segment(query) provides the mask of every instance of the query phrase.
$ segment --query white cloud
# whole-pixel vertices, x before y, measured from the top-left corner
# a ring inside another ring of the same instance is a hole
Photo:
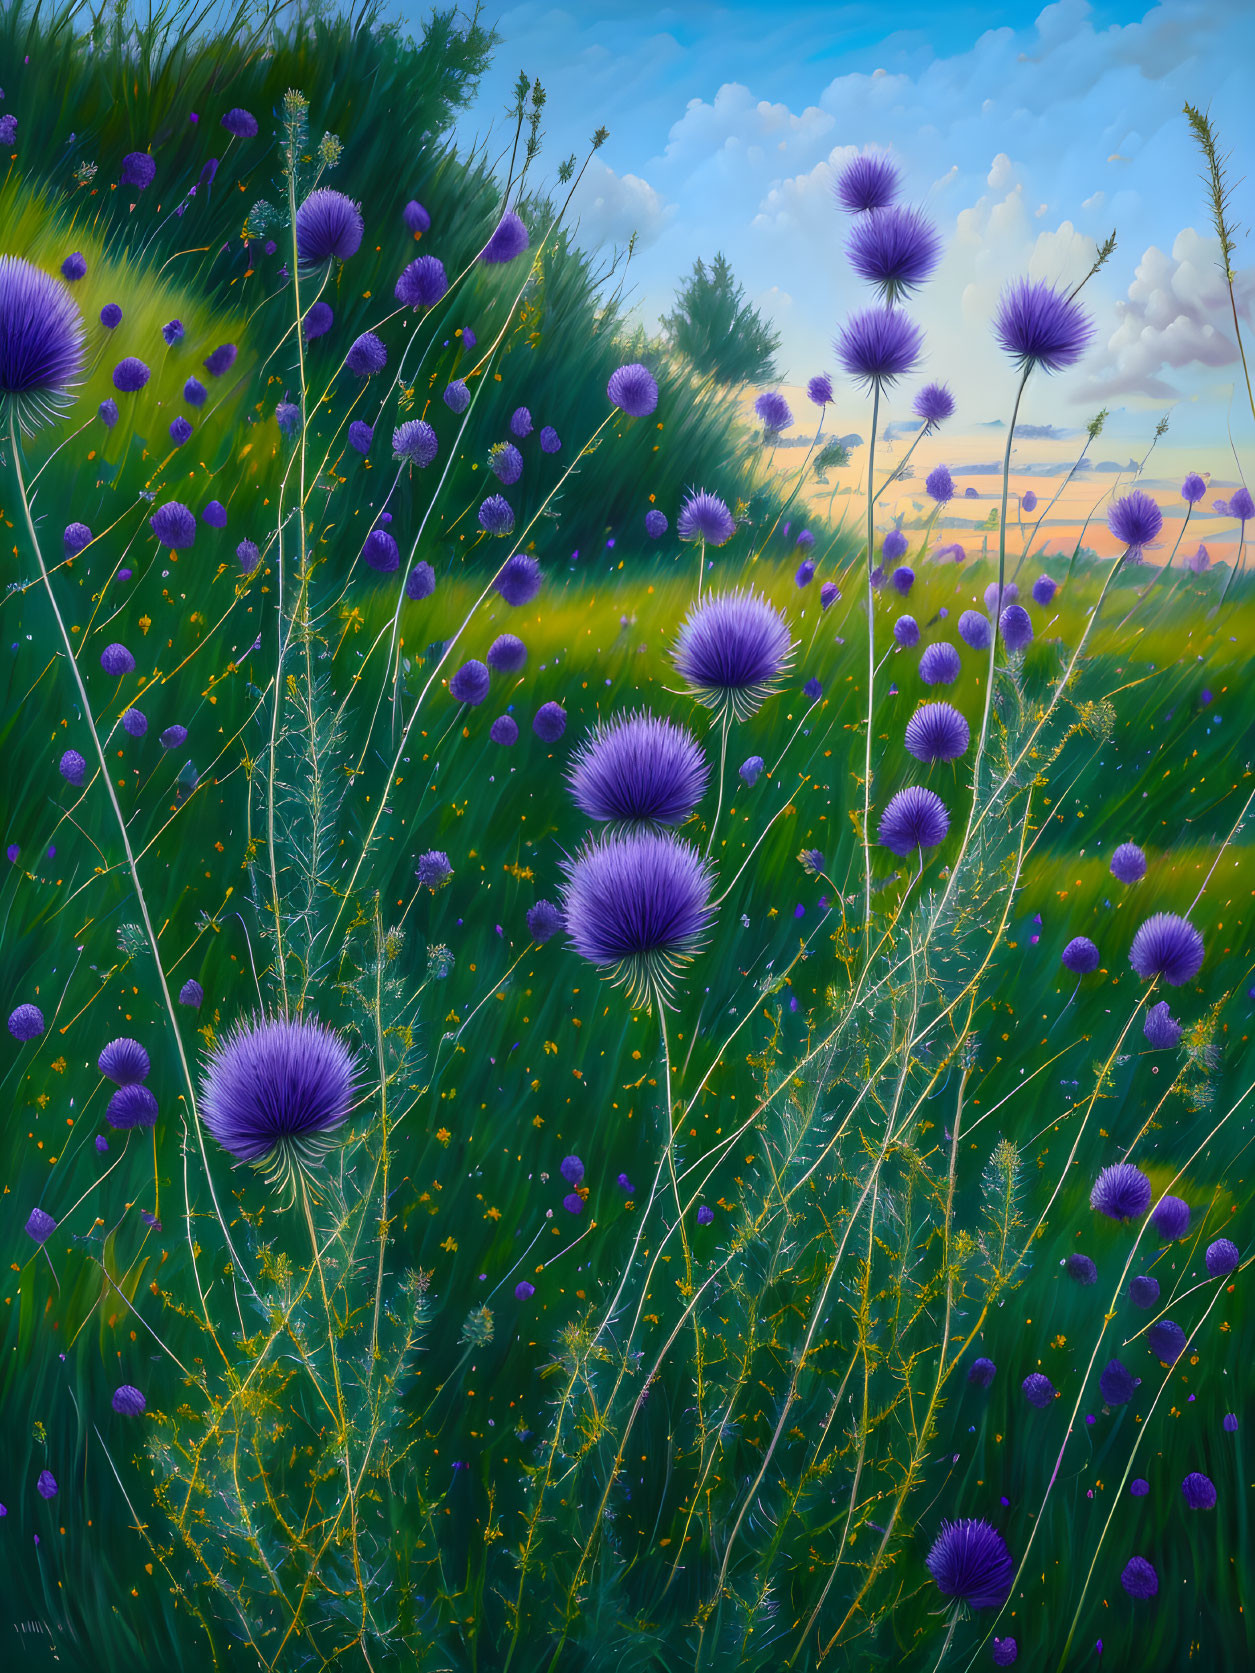
[[[618,246],[626,245],[635,231],[638,247],[645,247],[657,240],[676,211],[647,180],[631,173],[621,175],[594,158],[572,198],[571,212],[578,222],[578,239],[586,248],[603,243]]]

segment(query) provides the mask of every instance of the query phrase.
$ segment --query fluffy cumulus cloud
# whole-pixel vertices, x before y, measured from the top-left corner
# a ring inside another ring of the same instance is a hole
[[[578,238],[585,247],[600,245],[623,246],[635,235],[638,247],[644,248],[655,242],[676,212],[676,206],[666,202],[659,192],[644,179],[631,173],[621,175],[594,157],[573,195],[570,212],[578,224]]]

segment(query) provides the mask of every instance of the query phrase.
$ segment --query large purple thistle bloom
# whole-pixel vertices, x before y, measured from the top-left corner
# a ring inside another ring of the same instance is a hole
[[[924,683],[932,685],[951,685],[958,678],[961,671],[961,659],[955,646],[947,641],[938,641],[926,647],[919,660],[919,676]]]
[[[887,307],[863,310],[851,315],[833,344],[838,360],[849,375],[861,384],[888,386],[917,367],[922,347],[922,332],[908,316],[899,309]]]
[[[424,420],[407,420],[393,430],[393,458],[408,461],[424,469],[435,459],[438,449],[438,440],[435,430]]]
[[[966,718],[950,704],[942,702],[922,704],[907,723],[904,740],[907,751],[917,759],[927,763],[956,760],[966,752],[970,741],[970,729]]]
[[[1145,920],[1134,936],[1129,955],[1130,962],[1138,976],[1147,981],[1161,975],[1169,985],[1180,986],[1192,980],[1198,973],[1204,960],[1204,943],[1201,934],[1182,916],[1159,912]]]
[[[687,730],[646,711],[618,716],[599,725],[573,756],[568,774],[574,801],[586,815],[595,820],[656,825],[678,825],[687,820],[705,790],[710,773],[703,749]]]
[[[902,858],[915,850],[935,847],[943,841],[949,830],[949,814],[940,796],[932,790],[917,786],[909,786],[895,794],[886,805],[881,815],[878,830],[879,843]]]
[[[301,1015],[288,1018],[255,1017],[226,1033],[213,1049],[207,1065],[201,1105],[203,1123],[221,1146],[239,1161],[261,1166],[271,1178],[292,1176],[293,1168],[314,1163],[330,1148],[351,1111],[357,1089],[357,1066],[352,1051],[335,1031]]]
[[[840,207],[854,215],[882,209],[894,202],[900,188],[900,179],[897,168],[886,156],[866,151],[856,157],[842,169],[834,185],[834,195]]]
[[[789,629],[782,615],[767,601],[747,589],[714,594],[694,605],[679,630],[674,653],[676,667],[697,700],[721,715],[744,720],[761,706],[787,667],[791,652]]]
[[[513,260],[529,248],[529,235],[526,226],[515,211],[508,209],[501,219],[484,248],[479,254],[478,259],[488,264],[503,264]]]
[[[630,417],[646,417],[655,410],[658,400],[658,386],[651,372],[643,364],[634,363],[618,367],[611,375],[607,387],[608,400]]]
[[[1130,558],[1140,558],[1143,548],[1152,543],[1162,531],[1163,520],[1159,507],[1151,496],[1140,490],[1136,490],[1114,502],[1109,510],[1107,520],[1109,529],[1128,549]]]
[[[1052,372],[1068,368],[1080,359],[1092,337],[1093,326],[1083,309],[1065,290],[1055,288],[1043,281],[1020,279],[1012,282],[1004,291],[995,314],[994,333],[1001,347],[1013,357],[1022,370],[1039,367]]]
[[[417,258],[406,266],[396,283],[394,294],[398,301],[413,308],[430,308],[444,297],[450,287],[443,262],[433,256],[425,255]]]
[[[670,834],[647,831],[606,836],[587,845],[567,866],[561,906],[572,948],[582,957],[600,968],[613,983],[625,986],[633,1002],[666,1001],[678,968],[697,951],[714,914],[710,901],[712,873],[695,848]]]
[[[677,519],[677,532],[680,538],[687,541],[702,540],[708,545],[718,547],[726,543],[736,531],[736,521],[726,504],[716,496],[703,490],[690,494],[682,506]]]
[[[11,413],[22,430],[28,433],[56,416],[68,402],[71,386],[83,368],[85,329],[81,313],[66,285],[21,258],[0,254],[0,417],[7,426]]]
[[[935,228],[920,211],[898,206],[877,209],[857,217],[847,242],[846,253],[855,272],[877,288],[886,304],[892,304],[926,281],[936,268],[941,252],[941,240]]]
[[[196,518],[189,508],[178,502],[168,502],[159,507],[149,520],[154,534],[163,546],[176,550],[186,549],[194,543],[196,534]]]
[[[333,258],[343,261],[355,254],[362,242],[364,223],[359,207],[345,195],[330,188],[317,188],[298,207],[296,217],[296,237],[298,258],[303,264],[318,265]]]
[[[1093,1209],[1112,1219],[1123,1221],[1139,1217],[1149,1209],[1152,1193],[1151,1181],[1139,1168],[1129,1163],[1116,1163],[1101,1170],[1091,1191],[1090,1202]]]
[[[1092,973],[1098,968],[1100,961],[1099,949],[1089,937],[1077,936],[1066,945],[1061,956],[1061,962],[1066,969],[1079,976]]]
[[[956,1599],[974,1610],[1000,1607],[1009,1595],[1014,1574],[1014,1563],[1001,1534],[983,1519],[967,1518],[944,1522],[926,1560],[926,1565],[939,1590],[946,1597]]]

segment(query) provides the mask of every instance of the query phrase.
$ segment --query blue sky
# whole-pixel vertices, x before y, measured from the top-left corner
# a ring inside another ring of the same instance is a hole
[[[610,251],[638,234],[628,287],[642,318],[653,328],[694,259],[725,250],[746,290],[782,330],[785,381],[834,367],[830,341],[845,315],[869,299],[842,259],[847,223],[831,204],[832,171],[863,145],[889,148],[902,166],[909,200],[928,209],[948,241],[946,262],[914,309],[928,333],[928,374],[950,379],[973,426],[997,416],[1007,403],[1008,369],[989,339],[988,317],[1003,283],[1018,272],[1074,283],[1086,270],[1097,242],[1115,228],[1120,248],[1086,294],[1098,320],[1098,341],[1083,370],[1038,387],[1027,418],[1077,425],[1103,404],[1144,428],[1172,408],[1174,433],[1222,440],[1230,410],[1240,430],[1233,332],[1198,177],[1198,158],[1180,110],[1184,99],[1210,106],[1239,178],[1255,147],[1255,7],[1242,0],[1175,0],[1159,5],[1062,0],[1049,6],[894,6],[890,33],[884,5],[688,0],[682,6],[653,8],[612,0],[576,5],[527,0],[494,15],[503,44],[457,137],[506,139],[510,86],[521,68],[547,88],[544,159],[550,171],[604,122],[611,137],[589,170],[576,201],[582,242]],[[1255,259],[1243,234],[1237,255],[1244,325],[1255,307]],[[1244,227],[1255,220],[1255,184],[1235,191],[1234,216]]]

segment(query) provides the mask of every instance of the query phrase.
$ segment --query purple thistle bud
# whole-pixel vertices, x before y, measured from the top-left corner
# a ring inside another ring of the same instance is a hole
[[[937,641],[926,648],[919,661],[919,674],[922,681],[930,685],[951,685],[958,678],[961,671],[961,661],[957,649],[949,641]]]
[[[523,469],[523,459],[519,450],[511,443],[495,444],[490,454],[489,466],[495,476],[506,486],[515,484],[521,476]]]
[[[696,952],[714,915],[710,900],[713,875],[694,847],[669,834],[648,830],[606,835],[589,843],[566,867],[562,905],[571,947],[617,985],[625,985],[633,1002],[664,999],[680,966]]]
[[[915,571],[908,566],[901,565],[894,568],[891,578],[891,583],[900,596],[906,597],[912,589],[915,579]],[[903,539],[905,548],[905,536]]]
[[[925,485],[927,494],[939,504],[947,503],[954,497],[955,487],[949,468],[940,464],[927,476]]]
[[[1143,548],[1154,541],[1162,530],[1162,514],[1153,498],[1141,490],[1136,490],[1114,502],[1109,511],[1107,519],[1109,529],[1128,549],[1130,559],[1139,558]]]
[[[1235,1433],[1238,1428],[1238,1420],[1236,1414],[1225,1414],[1222,1427],[1226,1433]]]
[[[1119,1163],[1108,1166],[1100,1172],[1091,1191],[1090,1202],[1094,1209],[1110,1218],[1123,1221],[1142,1216],[1150,1205],[1152,1190],[1150,1181],[1142,1171],[1130,1163]]]
[[[900,179],[897,168],[884,155],[865,151],[853,159],[842,169],[834,185],[834,192],[838,205],[849,213],[856,214],[882,209],[893,203],[900,188]]]
[[[777,434],[794,424],[793,416],[786,400],[778,391],[767,391],[758,396],[754,405],[756,415],[768,434]]]
[[[807,388],[808,398],[816,405],[822,407],[833,402],[834,394],[831,378],[826,374],[817,374],[809,380]]]
[[[63,552],[66,557],[74,557],[91,543],[93,536],[89,527],[81,522],[73,522],[66,526],[63,535]]]
[[[813,559],[807,558],[799,566],[795,574],[795,584],[800,588],[804,588],[813,580],[815,572],[815,565]]]
[[[922,704],[907,723],[904,740],[907,751],[917,759],[927,763],[956,760],[966,752],[970,742],[970,728],[963,714],[947,702]]]
[[[784,618],[764,599],[747,590],[711,594],[692,607],[680,629],[673,654],[676,667],[697,701],[719,713],[746,720],[775,688],[791,657],[789,630]]]
[[[764,768],[764,759],[760,756],[750,756],[739,768],[739,775],[747,787],[753,788]]]
[[[490,729],[490,737],[493,742],[501,746],[510,747],[517,743],[519,735],[519,729],[516,721],[509,714],[503,714],[494,720]]]
[[[895,528],[885,535],[882,546],[882,558],[886,564],[893,562],[906,554],[909,545],[906,535],[901,529]]]
[[[819,700],[823,693],[823,685],[817,678],[812,676],[803,686],[803,693],[812,703]]]
[[[611,403],[630,417],[646,417],[656,409],[658,401],[658,386],[652,374],[644,365],[634,363],[618,367],[611,375],[607,387],[607,396]]]
[[[182,550],[190,547],[194,544],[196,532],[196,519],[191,510],[179,502],[168,502],[160,506],[149,521],[155,536],[162,545],[173,550]]]
[[[42,1470],[38,1476],[36,1485],[39,1495],[46,1500],[50,1500],[58,1494],[58,1485],[53,1475],[47,1470]]]
[[[298,257],[302,263],[317,265],[334,258],[343,261],[355,254],[362,242],[364,224],[359,207],[342,193],[329,188],[319,188],[309,194],[296,211],[296,237]]]
[[[210,375],[216,378],[225,374],[235,362],[238,352],[236,345],[229,343],[217,346],[204,361],[203,364]]]
[[[923,284],[935,270],[941,255],[941,240],[935,228],[920,211],[902,207],[885,207],[860,215],[854,224],[846,246],[847,256],[856,273],[875,287],[887,304],[892,304]]]
[[[644,521],[646,533],[653,539],[660,538],[668,529],[668,520],[666,516],[661,510],[651,509],[645,515]]]
[[[563,919],[560,910],[552,903],[542,899],[537,901],[527,912],[526,921],[529,933],[536,944],[544,944],[563,928]]]
[[[140,711],[130,707],[123,714],[121,718],[123,727],[132,738],[140,738],[146,734],[148,727],[147,717]]]
[[[899,645],[905,648],[911,648],[918,644],[920,636],[919,625],[911,615],[903,615],[896,620],[893,628],[894,638]]]
[[[394,429],[392,441],[393,457],[399,460],[405,460],[425,469],[437,457],[438,441],[434,428],[424,420],[409,420]]]
[[[469,327],[463,327],[461,330],[463,345],[467,350],[475,347],[477,342],[477,337],[473,330]]]
[[[223,528],[227,526],[228,517],[225,507],[218,500],[211,500],[205,507],[201,514],[202,520],[206,525],[216,528]]]
[[[1161,1238],[1167,1242],[1178,1240],[1188,1234],[1191,1212],[1189,1206],[1183,1199],[1174,1195],[1165,1195],[1159,1201],[1152,1212],[1151,1218]]]
[[[689,494],[681,508],[677,521],[677,533],[682,540],[690,541],[701,539],[708,545],[719,547],[726,543],[736,531],[736,521],[726,504],[714,495],[703,490]]]
[[[1038,497],[1031,489],[1025,491],[1021,497],[1021,507],[1022,511],[1030,513],[1037,508],[1038,501]]]
[[[533,719],[533,732],[542,742],[551,743],[557,742],[565,732],[567,718],[565,709],[554,700],[541,705]]]
[[[236,550],[236,555],[243,573],[250,574],[254,572],[260,563],[260,552],[257,546],[253,541],[245,539],[238,544]]]
[[[1187,1344],[1187,1338],[1182,1328],[1173,1321],[1164,1319],[1151,1325],[1147,1333],[1148,1346],[1157,1358],[1168,1363],[1174,1363],[1184,1351]]]
[[[380,339],[374,332],[364,332],[351,345],[345,360],[346,369],[354,375],[363,378],[370,377],[383,369],[387,361],[387,349]]]
[[[815,546],[815,535],[807,528],[803,528],[798,535],[795,543],[795,547],[808,552]]]
[[[116,329],[123,319],[123,311],[117,303],[108,303],[100,310],[100,319],[105,328],[111,330]]]
[[[99,403],[98,414],[101,420],[109,430],[116,425],[119,415],[119,410],[115,401],[110,397]]]
[[[150,1089],[140,1083],[129,1083],[119,1088],[112,1096],[106,1108],[106,1118],[110,1125],[119,1129],[129,1129],[141,1126],[151,1127],[155,1125],[158,1113],[158,1102]]]
[[[87,265],[84,256],[79,252],[75,252],[65,258],[61,265],[61,272],[65,280],[72,283],[80,281],[86,275]]]
[[[644,710],[600,722],[572,757],[567,774],[575,804],[592,820],[656,826],[684,824],[708,786],[709,767],[702,748],[687,730]]]
[[[496,536],[506,536],[513,532],[514,524],[514,513],[508,502],[501,495],[491,495],[483,501],[479,509],[478,518],[479,525],[486,533]]]
[[[1236,1269],[1240,1261],[1240,1252],[1236,1244],[1225,1238],[1220,1238],[1209,1244],[1205,1253],[1205,1262],[1208,1273],[1213,1278],[1226,1276]]]
[[[501,264],[510,262],[529,249],[529,235],[526,227],[516,211],[508,210],[504,214],[478,258],[485,263]]]
[[[172,346],[183,338],[185,334],[185,330],[181,320],[173,319],[162,326],[162,334],[167,346]]]
[[[144,387],[150,378],[150,370],[144,362],[136,357],[126,357],[115,366],[113,373],[113,384],[120,393],[135,393]]]
[[[1097,1282],[1097,1266],[1091,1258],[1080,1253],[1074,1252],[1068,1256],[1063,1264],[1068,1275],[1081,1287],[1089,1287]]]
[[[1204,1474],[1192,1472],[1183,1479],[1181,1489],[1187,1507],[1191,1509],[1211,1509],[1215,1507],[1217,1500],[1216,1488],[1210,1479]]]
[[[410,200],[405,206],[402,212],[403,223],[411,233],[424,233],[430,230],[431,222],[430,215],[423,205],[415,200]]]
[[[894,794],[881,813],[878,829],[879,843],[902,858],[915,850],[936,847],[944,840],[949,830],[950,818],[944,802],[934,791],[918,786],[910,786]]]
[[[193,427],[186,417],[180,415],[170,422],[169,433],[171,440],[176,447],[183,446],[190,440],[193,433]]]
[[[526,553],[517,553],[508,559],[502,566],[493,582],[493,586],[508,606],[517,607],[533,602],[540,590],[542,577],[541,567],[534,557]]]
[[[496,672],[504,674],[518,673],[526,664],[528,655],[527,648],[523,641],[513,634],[507,633],[497,638],[487,652],[486,660],[490,668]]]
[[[1197,504],[1204,496],[1206,492],[1206,483],[1203,477],[1194,471],[1187,474],[1181,489],[1182,498],[1190,505]]]
[[[1177,1047],[1182,1034],[1182,1026],[1171,1016],[1168,1002],[1164,1000],[1149,1008],[1144,1020],[1143,1031],[1146,1039],[1153,1049],[1171,1049]]]
[[[1255,515],[1255,501],[1246,487],[1242,486],[1229,498],[1229,514],[1243,522]]]
[[[571,1155],[564,1158],[560,1165],[559,1171],[562,1178],[572,1186],[576,1186],[583,1180],[585,1173],[585,1167],[579,1156]]]
[[[477,659],[470,659],[457,670],[449,681],[449,692],[457,701],[473,706],[482,703],[488,694],[490,686],[490,674],[485,664]]]
[[[841,597],[840,590],[834,582],[826,582],[821,587],[820,596],[821,608],[826,611],[829,607]]]
[[[974,610],[965,610],[959,618],[958,629],[961,638],[974,650],[987,650],[992,640],[992,631],[987,617]]]
[[[1184,918],[1174,914],[1158,913],[1145,920],[1135,934],[1129,955],[1130,963],[1140,978],[1150,980],[1160,976],[1170,985],[1179,986],[1193,980],[1201,968],[1204,958],[1204,943],[1201,934]]]
[[[348,430],[348,441],[353,448],[363,455],[368,454],[373,438],[373,427],[360,420],[356,420],[350,423]]]
[[[186,728],[180,725],[173,725],[162,732],[159,740],[164,748],[169,749],[181,748],[186,741],[188,734]]]
[[[983,1519],[963,1519],[958,1521],[944,1521],[926,1560],[926,1565],[940,1592],[974,1610],[1001,1607],[1010,1594],[1015,1565],[1001,1535]]]
[[[9,147],[16,145],[18,129],[17,117],[11,113],[7,113],[0,117],[0,146]]]
[[[1146,856],[1142,849],[1133,843],[1122,843],[1114,850],[1110,864],[1111,873],[1122,883],[1133,884],[1145,876],[1147,868]]]
[[[1002,611],[999,621],[1000,632],[1009,652],[1017,653],[1023,650],[1033,641],[1033,631],[1032,622],[1026,610],[1017,603],[1009,605]]]
[[[583,1212],[584,1204],[583,1199],[578,1192],[572,1192],[564,1196],[562,1203],[563,1208],[569,1213],[577,1216]]]
[[[178,997],[179,1003],[191,1008],[198,1009],[203,1002],[204,995],[202,985],[194,979],[188,979],[181,988]]]
[[[987,1388],[991,1386],[996,1375],[996,1365],[992,1360],[986,1357],[979,1357],[972,1362],[967,1379],[969,1383],[981,1388]]]
[[[922,333],[910,318],[897,308],[871,308],[851,315],[835,341],[834,348],[840,364],[854,380],[868,386],[887,386],[916,368],[922,349]]]
[[[67,750],[60,759],[59,768],[62,777],[73,786],[80,786],[84,781],[87,763],[84,757],[76,750]]]
[[[131,1385],[122,1385],[115,1392],[111,1400],[112,1409],[121,1415],[134,1417],[143,1415],[146,1409],[146,1399],[142,1392]]]
[[[1005,1667],[1013,1665],[1018,1658],[1018,1648],[1017,1641],[1012,1637],[1000,1638],[996,1637],[992,1640],[991,1654],[994,1666]]]
[[[334,311],[328,303],[320,300],[313,303],[304,315],[303,330],[306,341],[311,342],[329,332],[334,324]]]
[[[45,1027],[43,1015],[39,1008],[32,1004],[21,1004],[8,1017],[8,1029],[12,1037],[23,1043],[27,1042],[42,1035]]]
[[[512,435],[519,439],[523,439],[532,432],[533,425],[530,411],[525,407],[518,407],[513,413],[509,422],[509,428]]]
[[[106,1045],[101,1051],[97,1065],[100,1073],[120,1086],[144,1081],[150,1072],[151,1065],[147,1051],[140,1043],[128,1037],[119,1037]]]
[[[465,382],[461,380],[456,380],[448,385],[443,393],[443,400],[447,407],[456,414],[464,413],[471,402],[471,393]]]
[[[524,1300],[529,1299],[535,1294],[535,1287],[529,1282],[525,1280],[521,1280],[515,1287],[514,1293],[517,1299]]]
[[[1148,1600],[1156,1595],[1159,1588],[1158,1577],[1152,1564],[1143,1556],[1132,1556],[1121,1573],[1121,1583],[1128,1596],[1140,1601]]]
[[[1135,1379],[1119,1359],[1112,1358],[1106,1366],[1100,1376],[1100,1389],[1104,1402],[1109,1406],[1126,1404],[1134,1395],[1136,1384]]]
[[[1028,1404],[1038,1409],[1045,1409],[1051,1405],[1055,1396],[1055,1390],[1049,1378],[1043,1373],[1033,1372],[1022,1381],[1022,1391]]]
[[[112,676],[119,677],[134,671],[136,665],[134,657],[127,647],[119,643],[115,643],[106,647],[101,654],[100,663],[103,670]]]
[[[1081,975],[1089,974],[1098,969],[1100,961],[1099,951],[1093,941],[1082,935],[1071,940],[1065,947],[1061,956],[1061,961],[1065,968],[1074,974]]]
[[[1129,1298],[1131,1303],[1144,1310],[1150,1310],[1157,1305],[1160,1293],[1159,1281],[1150,1275],[1139,1275],[1131,1280],[1129,1286]],[[1149,1181],[1146,1187],[1149,1191]]]
[[[298,403],[283,401],[276,404],[275,419],[282,435],[289,439],[299,434],[302,424],[301,410]]]
[[[302,1014],[287,1018],[254,1017],[235,1026],[217,1042],[208,1060],[200,1108],[205,1126],[221,1146],[239,1161],[255,1164],[313,1162],[324,1153],[351,1113],[357,1089],[357,1064],[345,1041],[333,1030]]]
[[[703,1204],[698,1207],[696,1218],[698,1225],[703,1226],[711,1224],[714,1219],[714,1210],[709,1205]]]
[[[449,283],[443,262],[431,255],[424,255],[417,258],[406,266],[396,283],[394,294],[399,302],[414,309],[432,307],[448,293]]]
[[[420,886],[434,893],[448,884],[453,874],[453,869],[445,852],[431,849],[420,856],[415,874]]]
[[[1003,587],[1000,596],[998,582],[991,582],[986,588],[984,594],[984,600],[987,611],[993,614],[999,606],[999,598],[1003,609],[1018,600],[1018,586],[1013,582],[1007,582]]]
[[[1034,582],[1031,590],[1033,600],[1041,606],[1049,606],[1057,591],[1057,584],[1050,576],[1043,574],[1038,576]]]
[[[553,454],[560,450],[562,444],[558,432],[551,426],[546,426],[541,430],[539,438],[541,449],[547,454]]]
[[[198,407],[204,405],[207,399],[207,390],[196,378],[192,377],[186,381],[183,392],[184,400],[190,405]]]
[[[411,570],[405,585],[405,597],[415,603],[431,596],[435,589],[436,579],[433,567],[427,561],[420,561]]]
[[[36,1243],[42,1245],[55,1229],[57,1224],[56,1220],[42,1208],[36,1207],[31,1210],[25,1225],[25,1231]]]
[[[133,152],[124,156],[122,169],[119,178],[119,184],[132,185],[141,190],[147,189],[155,178],[156,166],[152,157],[147,152]]]
[[[254,138],[258,132],[257,119],[249,112],[239,107],[228,110],[221,120],[221,125],[236,138]]]
[[[1092,324],[1082,308],[1065,290],[1055,288],[1043,281],[1020,279],[1013,282],[1004,290],[995,314],[994,333],[1001,347],[1012,356],[1022,370],[1041,367],[1050,372],[1062,370],[1076,363],[1085,352],[1093,333]]]
[[[369,567],[380,573],[392,573],[399,569],[400,557],[398,545],[394,537],[385,529],[374,529],[367,534],[362,550],[362,558]]]
[[[914,414],[925,422],[926,431],[951,418],[955,409],[955,402],[947,386],[933,383],[924,386],[916,395],[913,404]]]

